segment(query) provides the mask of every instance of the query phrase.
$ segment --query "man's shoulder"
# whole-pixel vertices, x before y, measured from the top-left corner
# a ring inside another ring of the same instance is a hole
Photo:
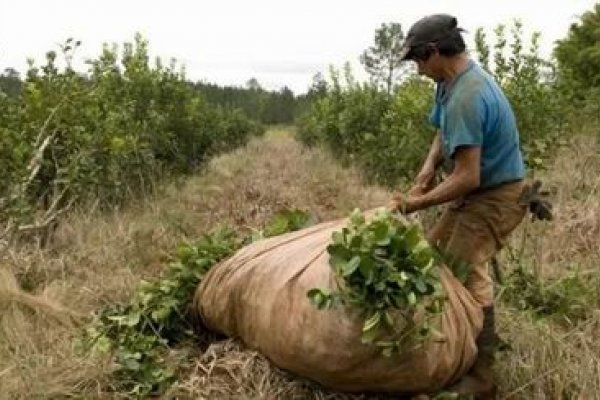
[[[463,77],[459,83],[463,90],[471,94],[475,94],[478,92],[482,93],[491,90],[489,76],[485,71],[475,64]]]
[[[487,82],[485,76],[480,74],[475,71],[470,70],[457,82],[449,107],[456,111],[462,110],[463,112],[468,111],[475,110],[475,106],[487,103],[489,97],[491,92]]]
[[[500,86],[494,77],[487,71],[478,65],[473,62],[474,64],[473,68],[471,68],[469,75],[466,80],[471,87],[475,88],[481,92],[492,93],[503,92]]]

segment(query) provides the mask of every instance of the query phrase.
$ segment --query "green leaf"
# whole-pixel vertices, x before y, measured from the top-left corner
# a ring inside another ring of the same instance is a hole
[[[359,266],[359,270],[363,278],[369,278],[373,273],[374,266],[374,262],[369,258],[362,258]]]
[[[424,275],[425,275],[432,269],[435,264],[435,260],[432,256],[432,258],[430,258],[427,264],[423,269],[422,271]]]
[[[370,329],[372,330],[364,331],[364,329],[361,335],[361,342],[364,344],[368,344],[373,343],[376,338],[377,338],[378,332],[376,329]]]
[[[406,307],[407,306],[407,302],[406,298],[402,295],[398,293],[394,294],[392,297],[393,301],[394,299],[395,307],[402,309]]]
[[[344,236],[342,233],[342,232],[337,231],[332,234],[332,239],[334,244],[337,245],[342,245],[345,243]]]
[[[388,232],[389,228],[387,224],[385,222],[381,221],[381,222],[376,223],[375,227],[373,230],[375,242],[379,242],[385,239],[388,239]]]
[[[154,321],[160,321],[164,320],[171,315],[172,309],[166,305],[155,310],[151,313],[151,316]]]
[[[373,284],[374,281],[376,276],[375,271],[375,264],[372,265],[374,266],[370,269],[369,269],[367,278],[365,282],[365,283],[367,286]]]
[[[414,283],[417,290],[422,294],[424,294],[428,292],[427,287],[425,283],[423,282],[422,278],[416,278]]]
[[[423,252],[428,251],[430,250],[430,246],[428,242],[424,239],[420,240],[419,240],[417,244],[413,246],[413,251],[412,249],[413,254],[419,254]]]
[[[409,305],[413,306],[416,305],[417,301],[417,300],[416,296],[414,292],[410,292],[407,297]]]
[[[285,216],[281,215],[277,215],[273,220],[264,230],[264,236],[269,237],[276,236],[287,232],[288,228],[288,220]]]
[[[338,258],[343,260],[347,260],[351,259],[352,255],[352,253],[347,249],[346,249],[344,245],[336,244],[332,244],[327,247],[328,254],[329,252],[330,257],[334,258]]]
[[[375,328],[379,323],[382,315],[381,312],[378,311],[373,314],[366,320],[365,321],[363,327],[363,332],[369,331]]]
[[[307,296],[313,303],[318,304],[318,302],[314,300],[318,297],[317,296],[321,295],[322,291],[320,288],[312,288],[307,292]]]
[[[269,237],[276,236],[284,233],[301,229],[307,226],[310,220],[310,216],[304,211],[297,209],[293,210],[285,209],[278,212],[264,230],[264,236]]]
[[[319,309],[329,308],[333,301],[331,292],[327,289],[314,288],[307,291],[307,296],[312,304]]]
[[[355,226],[361,226],[365,223],[365,219],[363,214],[362,213],[359,209],[355,209],[352,213],[350,219],[351,223]]]
[[[356,235],[355,237],[354,235],[350,241],[350,248],[357,249],[358,249],[361,247],[362,241],[363,241],[361,236],[360,235]]]
[[[329,263],[333,268],[336,273],[340,273],[348,262],[345,259],[338,257],[333,256],[329,258]]]
[[[100,335],[96,340],[94,344],[94,350],[95,350],[102,354],[107,354],[112,348],[112,342],[110,338],[109,338],[105,335]]]
[[[131,327],[136,326],[139,322],[141,317],[141,313],[139,312],[135,312],[137,313],[133,313],[126,316],[123,321],[124,325]]]
[[[385,238],[378,241],[377,244],[379,246],[389,246],[391,242],[391,238],[389,237],[385,237]]]
[[[403,236],[407,247],[411,249],[414,249],[421,240],[421,237],[420,232],[417,226],[415,225],[411,225],[406,231]]]
[[[387,325],[391,327],[393,327],[395,324],[394,318],[392,316],[388,311],[385,311],[384,314],[384,319]]]
[[[460,394],[456,392],[451,392],[445,391],[439,393],[435,395],[432,400],[458,400],[462,399]]]
[[[360,264],[361,260],[360,256],[354,256],[349,262],[344,265],[342,272],[343,272],[343,276],[348,276],[352,274],[356,271]]]
[[[289,217],[288,222],[289,220],[289,226],[292,231],[298,230],[307,227],[310,223],[311,218],[309,214],[302,210],[297,209],[293,210],[289,210],[288,213]]]

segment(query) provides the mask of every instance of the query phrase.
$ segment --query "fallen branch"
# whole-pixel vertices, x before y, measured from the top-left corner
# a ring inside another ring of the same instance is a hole
[[[56,129],[51,135],[44,137],[50,123],[64,102],[64,97],[52,110],[44,122],[39,132],[34,144],[35,150],[32,157],[27,166],[27,178],[20,184],[16,190],[9,191],[9,195],[7,197],[0,199],[0,210],[6,208],[10,202],[24,197],[35,179],[39,173],[42,163],[45,151],[52,142],[57,133]],[[64,190],[58,200],[53,203],[54,208],[51,207],[44,215],[44,219],[43,223],[37,223],[26,226],[19,225],[12,216],[8,218],[6,225],[0,234],[0,256],[2,255],[9,244],[14,233],[28,230],[33,226],[48,226],[56,216],[55,209],[64,195]]]
[[[49,212],[52,210],[50,209],[45,213],[40,222],[36,222],[32,224],[24,225],[18,227],[17,230],[20,233],[29,232],[38,230],[39,231],[47,229],[50,225],[53,222],[61,215],[68,211],[76,201],[76,197],[73,197],[66,206],[57,211]],[[58,198],[53,204],[58,204]]]
[[[24,194],[33,180],[34,180],[38,173],[42,163],[43,158],[43,154],[55,135],[54,133],[53,135],[47,136],[36,151],[27,168],[28,173],[29,171],[29,176],[26,181],[22,184],[19,193]]]
[[[46,131],[51,121],[56,113],[62,105],[64,102],[66,98],[63,98],[51,111],[49,115],[42,126],[34,144],[34,147],[38,147],[40,142]]]

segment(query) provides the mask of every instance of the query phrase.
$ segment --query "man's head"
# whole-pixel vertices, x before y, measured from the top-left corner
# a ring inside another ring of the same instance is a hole
[[[463,29],[458,27],[457,20],[455,17],[445,14],[435,14],[423,18],[416,22],[410,29],[407,35],[401,54],[402,59],[415,61],[418,66],[418,70],[419,74],[425,75],[437,81],[442,79],[441,72],[448,59],[465,52],[466,46],[461,34]]]

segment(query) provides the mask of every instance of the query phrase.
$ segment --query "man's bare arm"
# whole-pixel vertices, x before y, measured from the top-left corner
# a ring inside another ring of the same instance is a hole
[[[434,138],[427,156],[418,175],[415,178],[414,185],[409,193],[416,195],[421,195],[431,190],[433,182],[435,176],[435,172],[443,160],[443,156],[441,142],[441,133],[438,131]]]
[[[454,169],[450,176],[435,188],[421,196],[418,196],[413,199],[415,209],[422,209],[454,200],[459,198],[479,187],[480,183],[480,167],[481,147],[462,147],[456,150],[454,159],[455,161]]]
[[[443,158],[441,132],[438,130],[436,133],[426,160],[425,163],[431,165],[435,169],[441,165]]]

